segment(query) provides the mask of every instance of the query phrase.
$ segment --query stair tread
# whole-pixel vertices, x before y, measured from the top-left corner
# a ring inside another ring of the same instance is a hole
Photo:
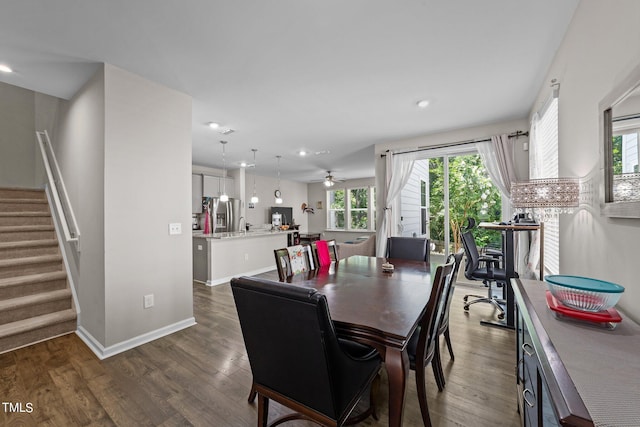
[[[9,198],[3,197],[5,198],[0,198],[0,203],[9,203],[30,204],[30,203],[37,204],[48,204],[48,201],[46,199],[34,198]]]
[[[48,212],[38,211],[10,211],[8,212],[0,212],[0,217],[49,217],[52,215]]]
[[[58,246],[57,239],[43,239],[39,240],[16,241],[4,242],[0,242],[0,249],[9,249],[31,247]]]
[[[12,298],[5,300],[0,300],[0,312],[9,309],[18,309],[26,306],[48,302],[72,297],[71,290],[67,288],[65,289],[55,290],[46,292],[42,292],[35,294]]]
[[[60,261],[62,260],[62,256],[58,254],[54,255],[42,255],[29,257],[15,258],[0,260],[0,267],[5,267],[9,266],[34,264],[46,262]]]
[[[14,232],[35,231],[51,231],[55,230],[54,225],[17,225],[15,226],[0,226],[0,233],[5,232]]]
[[[21,285],[34,282],[43,282],[62,279],[66,279],[67,275],[65,271],[56,271],[54,272],[49,272],[18,276],[0,279],[0,288],[5,287]]]
[[[3,338],[38,329],[51,325],[65,322],[78,318],[74,309],[68,309],[62,311],[38,316],[5,324],[0,326],[0,338]]]

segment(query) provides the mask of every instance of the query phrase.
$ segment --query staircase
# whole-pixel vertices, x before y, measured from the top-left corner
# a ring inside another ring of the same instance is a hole
[[[44,190],[0,188],[0,354],[8,351],[76,331],[76,312],[47,199]]]

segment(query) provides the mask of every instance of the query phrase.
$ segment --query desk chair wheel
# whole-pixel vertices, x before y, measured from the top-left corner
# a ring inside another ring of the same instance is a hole
[[[504,313],[499,313],[497,316],[497,317],[499,320],[503,320],[505,317]]]

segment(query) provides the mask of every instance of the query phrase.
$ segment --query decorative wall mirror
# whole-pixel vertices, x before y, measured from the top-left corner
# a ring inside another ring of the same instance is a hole
[[[601,212],[606,216],[615,217],[640,218],[640,65],[600,103],[602,136],[603,140],[604,201]]]

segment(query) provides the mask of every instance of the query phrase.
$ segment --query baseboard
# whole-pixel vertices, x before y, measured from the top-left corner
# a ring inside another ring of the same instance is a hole
[[[247,272],[241,274],[237,274],[226,277],[216,279],[212,280],[207,280],[206,282],[196,281],[196,282],[205,284],[208,286],[215,286],[227,283],[234,277],[247,276],[251,276],[275,270],[277,268],[274,266],[265,267]]]
[[[163,337],[197,324],[194,317],[191,317],[181,321],[146,333],[119,343],[106,347],[99,342],[85,329],[80,325],[76,333],[82,340],[96,355],[101,361],[107,358]]]

